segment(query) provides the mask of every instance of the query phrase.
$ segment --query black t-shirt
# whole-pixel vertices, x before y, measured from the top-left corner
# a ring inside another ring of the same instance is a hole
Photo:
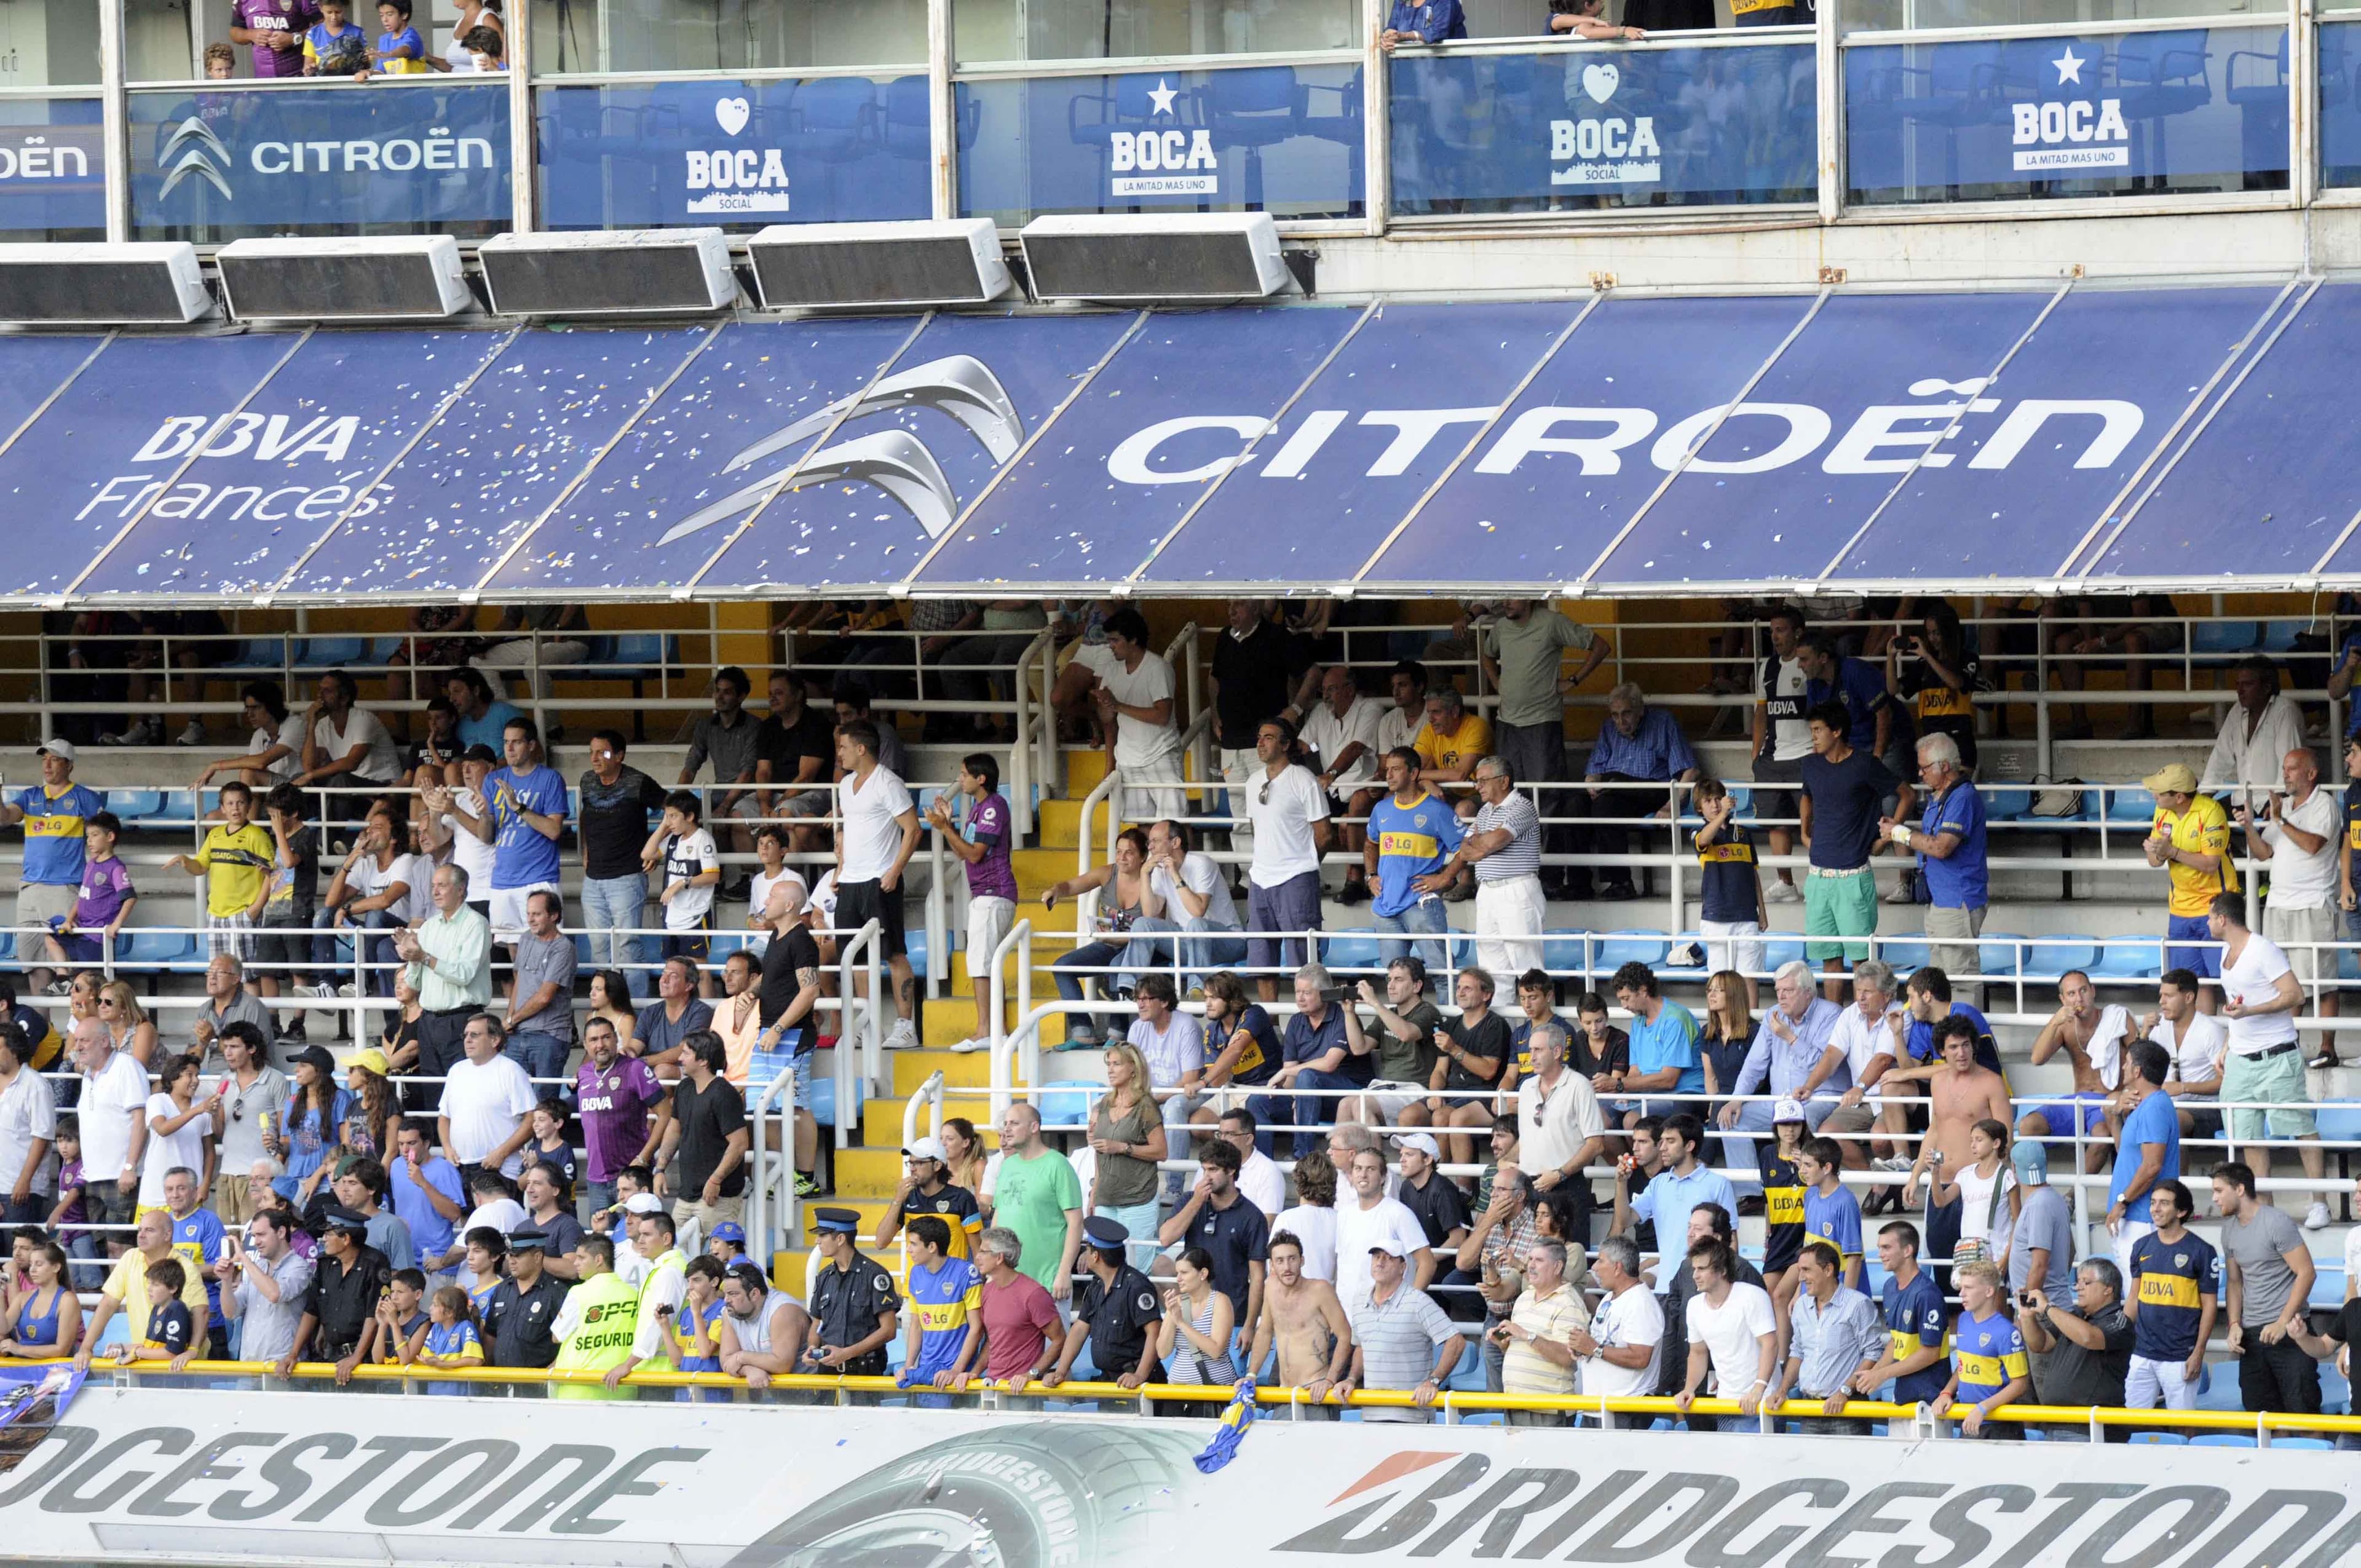
[[[270,886],[262,918],[267,923],[287,923],[308,927],[315,916],[320,853],[319,829],[308,826],[299,828],[287,840],[295,861],[291,868],[277,865],[275,836]]]
[[[1398,1189],[1398,1199],[1418,1219],[1430,1247],[1439,1252],[1452,1231],[1466,1229],[1472,1224],[1466,1200],[1455,1181],[1432,1171],[1422,1189],[1404,1180]]]
[[[1443,1027],[1466,1054],[1506,1063],[1513,1049],[1510,1026],[1499,1013],[1489,1013],[1471,1029],[1463,1015],[1447,1019]],[[1454,1059],[1448,1063],[1444,1088],[1449,1091],[1483,1091],[1498,1086],[1498,1073],[1490,1080],[1478,1077]]]
[[[1259,727],[1289,706],[1292,675],[1301,668],[1293,641],[1284,630],[1266,620],[1243,640],[1226,630],[1216,642],[1210,671],[1218,685],[1215,706],[1217,743],[1224,749],[1241,750],[1253,748]]]
[[[1850,870],[1867,865],[1876,839],[1882,802],[1901,787],[1894,774],[1865,750],[1854,749],[1839,762],[1832,763],[1815,753],[1800,760],[1801,784],[1813,809],[1810,865],[1828,870]]]
[[[2102,1328],[2103,1348],[2092,1352],[2070,1342],[2049,1322],[2044,1325],[2054,1343],[2040,1398],[2043,1404],[2074,1407],[2092,1406],[2119,1407],[2124,1402],[2130,1361],[2134,1349],[2136,1331],[2119,1305],[2110,1307],[2103,1317],[2094,1319],[2078,1308],[2069,1310],[2071,1315]]]
[[[762,1026],[767,1030],[785,1013],[800,990],[798,972],[820,969],[820,959],[817,942],[807,928],[797,925],[784,937],[774,936],[763,955],[758,1011]],[[807,1014],[782,1039],[781,1047],[799,1052],[817,1043],[811,1017]]]
[[[802,758],[817,758],[821,765],[805,787],[826,787],[832,776],[835,752],[833,719],[807,702],[794,724],[785,724],[774,717],[763,718],[758,729],[755,744],[757,762],[769,762],[774,784],[792,784],[799,777]]]
[[[1902,666],[1900,685],[1919,735],[1944,734],[1955,740],[1964,768],[1972,773],[1978,761],[1971,691],[1951,687],[1922,659],[1911,659]],[[1979,675],[1979,662],[1971,653],[1950,661],[1954,669],[1972,688]]]
[[[650,813],[662,811],[667,791],[652,778],[626,764],[612,785],[600,783],[595,772],[584,771],[578,781],[578,829],[585,852],[585,877],[602,880],[635,874],[642,871],[641,853],[652,828]]]
[[[704,1187],[723,1159],[730,1135],[746,1127],[742,1091],[717,1074],[701,1092],[690,1080],[683,1079],[675,1091],[675,1112],[683,1128],[677,1148],[684,1198],[701,1201]],[[743,1159],[721,1182],[719,1195],[725,1198],[741,1194],[747,1183],[746,1163]]]

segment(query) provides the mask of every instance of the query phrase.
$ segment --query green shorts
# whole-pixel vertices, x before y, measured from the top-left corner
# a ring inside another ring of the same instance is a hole
[[[2234,1102],[2302,1102],[2309,1100],[2303,1051],[2300,1048],[2261,1059],[2231,1052],[2225,1063],[2218,1098],[2225,1109],[2230,1140],[2236,1146],[2260,1141],[2266,1134],[2281,1139],[2317,1135],[2316,1121],[2311,1110],[2233,1108]]]
[[[1813,870],[1805,876],[1806,933],[1808,937],[1866,938],[1874,934],[1878,924],[1879,905],[1874,875],[1865,868],[1854,875],[1825,876]],[[1806,945],[1808,957],[1815,961],[1840,957],[1854,962],[1869,957],[1868,942],[1809,942]]]

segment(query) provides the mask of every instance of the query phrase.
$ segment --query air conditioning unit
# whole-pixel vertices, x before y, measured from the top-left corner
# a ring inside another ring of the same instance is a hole
[[[738,295],[726,237],[718,226],[665,230],[505,234],[483,242],[478,253],[492,310],[500,314],[565,316],[712,313],[731,306]]]
[[[0,323],[49,325],[186,324],[214,312],[214,304],[202,279],[194,246],[181,242],[114,244],[0,244]]]
[[[447,318],[477,308],[478,302],[464,280],[457,242],[448,236],[243,239],[225,246],[215,254],[225,298],[234,318],[250,321],[372,321]]]
[[[752,236],[748,247],[760,299],[766,309],[983,304],[1011,291],[1012,282],[991,220],[977,218],[958,220],[771,225]]]
[[[1231,301],[1268,297],[1290,284],[1274,225],[1268,214],[1173,214],[1045,216],[1029,223],[1018,235],[1034,293],[1038,300],[1132,302]]]

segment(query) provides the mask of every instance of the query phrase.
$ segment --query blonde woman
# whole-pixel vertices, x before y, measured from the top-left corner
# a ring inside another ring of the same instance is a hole
[[[115,1050],[129,1053],[144,1066],[152,1064],[156,1058],[158,1030],[136,1000],[136,992],[129,982],[119,980],[104,983],[97,991],[95,1003],[96,1016],[106,1027]]]
[[[1115,1220],[1129,1232],[1134,1266],[1145,1268],[1154,1254],[1159,1218],[1160,1177],[1157,1163],[1167,1157],[1167,1142],[1160,1110],[1149,1091],[1150,1075],[1140,1049],[1126,1041],[1110,1045],[1104,1053],[1107,1089],[1093,1106],[1088,1129],[1090,1146],[1097,1159],[1089,1206],[1093,1214]]]
[[[938,1131],[938,1137],[945,1148],[950,1183],[980,1197],[984,1190],[983,1180],[988,1157],[974,1124],[969,1118],[955,1116],[944,1119]]]
[[[1754,1030],[1745,977],[1734,969],[1714,972],[1708,981],[1706,1011],[1698,1044],[1710,1103],[1708,1118],[1719,1113],[1719,1098],[1737,1080],[1753,1039]]]

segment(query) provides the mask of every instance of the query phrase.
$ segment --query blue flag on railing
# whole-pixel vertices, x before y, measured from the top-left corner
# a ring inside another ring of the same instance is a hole
[[[87,1374],[67,1364],[16,1367],[0,1367],[0,1431],[24,1421],[37,1421],[45,1426],[61,1419],[69,1403]]]
[[[1207,1445],[1195,1458],[1194,1463],[1200,1473],[1212,1474],[1224,1467],[1234,1457],[1248,1427],[1256,1417],[1257,1381],[1251,1376],[1237,1381],[1232,1400],[1222,1414],[1218,1430]]]

